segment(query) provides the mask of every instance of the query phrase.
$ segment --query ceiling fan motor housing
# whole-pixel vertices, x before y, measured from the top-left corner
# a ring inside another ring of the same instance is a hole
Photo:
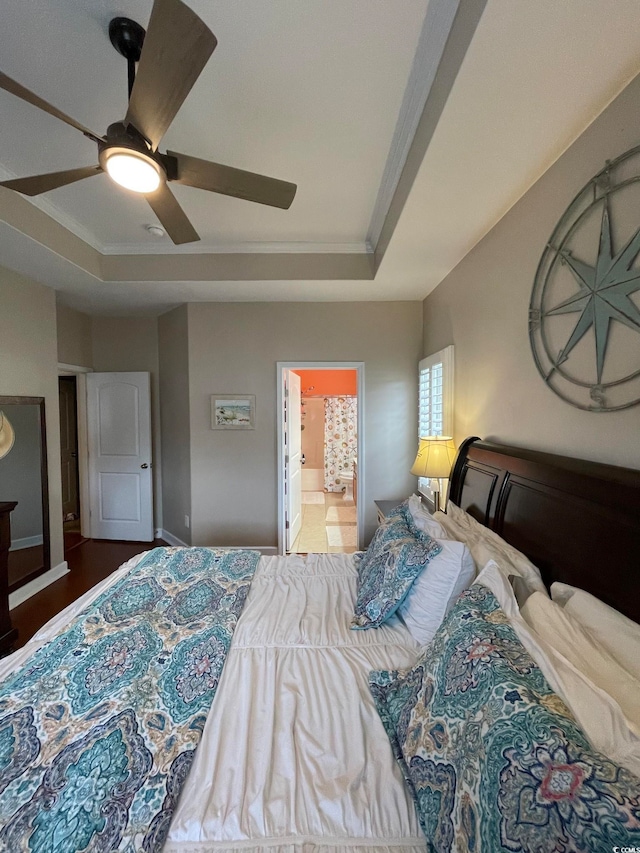
[[[167,170],[159,154],[152,151],[147,141],[137,131],[132,125],[127,125],[123,122],[115,122],[108,127],[106,138],[98,142],[98,149],[100,166],[111,175],[119,183],[129,189],[133,189],[133,187],[119,181],[108,164],[111,158],[120,157],[136,158],[137,162],[143,161],[147,168],[153,169],[157,174],[156,182],[163,184],[168,180]]]
[[[116,145],[129,148],[138,152],[150,156],[154,155],[148,142],[136,129],[133,125],[128,125],[123,121],[118,121],[113,123],[108,126],[104,142],[100,143],[101,147]]]

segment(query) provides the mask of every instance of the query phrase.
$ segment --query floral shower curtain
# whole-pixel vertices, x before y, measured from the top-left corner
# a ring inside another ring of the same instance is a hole
[[[325,445],[324,452],[325,474],[324,486],[326,491],[335,492],[344,491],[345,485],[341,475],[345,472],[353,472],[353,461],[357,453],[357,398],[353,396],[337,396],[335,397],[325,397]]]

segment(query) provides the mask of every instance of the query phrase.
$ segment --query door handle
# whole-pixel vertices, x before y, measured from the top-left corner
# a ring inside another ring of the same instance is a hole
[[[140,467],[143,469],[146,469],[150,466],[146,463],[142,463]]]

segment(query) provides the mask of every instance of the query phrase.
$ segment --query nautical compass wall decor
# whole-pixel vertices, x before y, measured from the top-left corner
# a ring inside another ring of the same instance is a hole
[[[640,151],[640,145],[612,161],[581,190],[561,217],[542,255],[536,274],[529,308],[529,335],[536,365],[547,385],[565,401],[581,409],[597,412],[616,411],[640,404],[640,266],[637,261],[640,244]]]

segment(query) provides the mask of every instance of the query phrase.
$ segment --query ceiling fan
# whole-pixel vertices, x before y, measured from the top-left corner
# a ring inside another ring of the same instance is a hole
[[[297,189],[295,184],[170,151],[164,154],[158,151],[158,145],[217,45],[217,39],[199,17],[180,0],[155,0],[147,31],[134,21],[123,17],[114,18],[109,24],[109,36],[113,45],[128,62],[129,102],[125,119],[109,125],[105,136],[99,136],[0,71],[0,87],[75,128],[97,144],[99,161],[96,165],[0,182],[0,185],[29,196],[34,196],[106,171],[111,178],[122,187],[144,195],[174,244],[193,242],[200,238],[168,186],[171,181],[198,188],[285,209],[290,207]]]

